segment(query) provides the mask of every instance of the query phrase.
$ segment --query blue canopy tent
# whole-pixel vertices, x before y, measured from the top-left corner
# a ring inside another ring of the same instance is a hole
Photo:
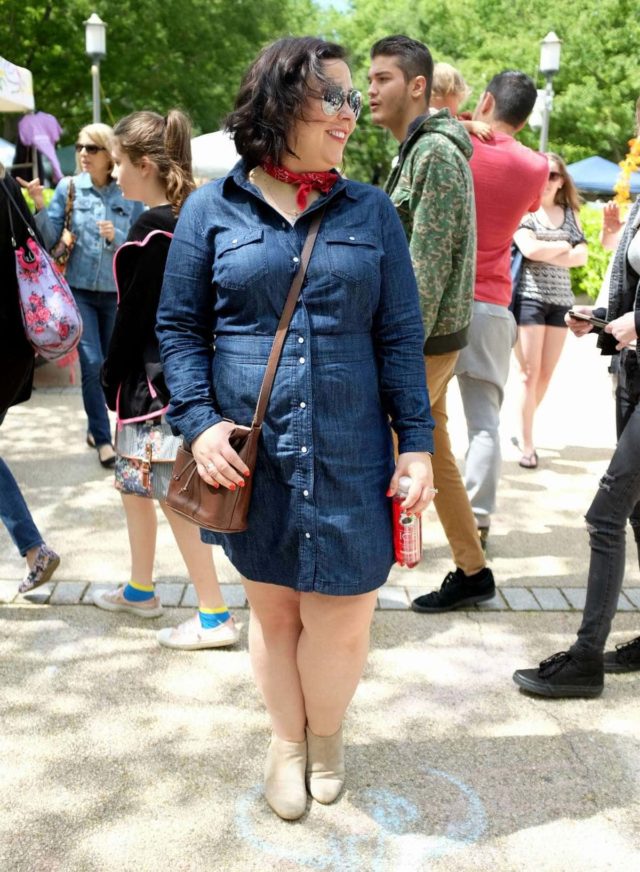
[[[588,194],[598,194],[610,197],[614,195],[614,186],[620,175],[620,169],[618,165],[599,156],[593,156],[568,165],[567,169],[579,191]],[[636,172],[632,174],[630,181],[630,191],[632,195],[640,195],[640,173]]]

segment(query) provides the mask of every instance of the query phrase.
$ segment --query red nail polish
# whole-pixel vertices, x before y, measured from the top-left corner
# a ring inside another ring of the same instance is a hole
[[[386,493],[386,497],[390,497],[392,496],[392,492],[391,489],[388,489]]]
[[[249,472],[251,471],[246,471],[248,472],[244,473],[245,477],[249,477],[251,473]]]
[[[245,483],[246,484],[244,480],[241,480],[238,484],[239,487],[245,487]]]
[[[234,491],[235,491],[236,487],[236,485],[235,484],[231,484],[230,486],[229,484],[229,490]]]

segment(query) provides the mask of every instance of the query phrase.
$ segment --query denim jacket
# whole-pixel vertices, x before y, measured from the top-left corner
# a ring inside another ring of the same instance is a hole
[[[113,256],[116,250],[126,239],[131,225],[144,210],[141,203],[125,199],[118,185],[113,181],[103,188],[94,187],[89,173],[83,173],[73,176],[74,192],[71,229],[77,238],[67,266],[66,279],[72,287],[90,290],[115,292],[116,288],[113,273]],[[70,177],[65,177],[59,183],[49,206],[36,214],[36,223],[48,248],[52,247],[60,237],[64,223],[64,216]],[[115,227],[115,237],[113,243],[108,243],[99,235],[97,222],[101,220],[111,220]]]

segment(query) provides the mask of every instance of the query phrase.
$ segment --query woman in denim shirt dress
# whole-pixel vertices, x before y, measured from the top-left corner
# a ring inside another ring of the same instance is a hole
[[[171,404],[168,418],[191,445],[202,479],[217,486],[241,487],[248,471],[229,444],[230,420],[250,423],[276,329],[313,214],[326,207],[301,294],[290,325],[263,427],[247,532],[230,535],[203,533],[204,540],[220,544],[243,577],[251,609],[249,637],[253,669],[272,721],[273,732],[265,770],[265,797],[282,818],[297,819],[306,809],[305,766],[311,795],[320,802],[333,802],[343,786],[344,770],[341,723],[364,667],[377,589],[385,582],[394,559],[388,495],[396,492],[399,475],[409,475],[413,482],[405,504],[418,514],[432,499],[432,426],[422,353],[423,333],[415,280],[404,233],[390,201],[380,190],[326,172],[340,163],[361,106],[340,47],[314,38],[286,38],[266,48],[248,71],[227,124],[242,159],[228,176],[193,193],[181,212],[168,257],[157,327]],[[398,437],[400,454],[395,468],[389,420]]]
[[[126,239],[131,225],[142,212],[142,204],[124,199],[118,185],[112,178],[112,128],[103,124],[91,124],[81,129],[76,146],[79,174],[59,181],[49,208],[44,208],[43,189],[38,179],[24,184],[33,198],[37,209],[36,222],[48,249],[55,245],[63,230],[67,197],[71,180],[74,186],[71,231],[77,237],[66,268],[66,276],[82,315],[83,333],[79,346],[82,380],[83,402],[88,421],[87,443],[97,449],[100,462],[107,468],[115,463],[110,426],[105,399],[100,380],[101,367],[107,352],[115,320],[117,298],[113,269],[113,257],[116,250]]]

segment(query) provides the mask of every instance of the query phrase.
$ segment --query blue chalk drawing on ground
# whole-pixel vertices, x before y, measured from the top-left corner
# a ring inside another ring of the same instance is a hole
[[[362,869],[363,853],[369,855],[371,872],[406,872],[429,868],[425,864],[456,852],[477,842],[487,829],[487,817],[483,804],[475,791],[459,779],[441,770],[423,767],[424,774],[455,787],[466,801],[466,813],[463,818],[448,822],[444,835],[426,835],[415,831],[415,827],[425,816],[412,801],[387,789],[369,789],[357,792],[358,806],[377,826],[377,833],[325,835],[322,844],[314,844],[306,851],[300,847],[294,848],[266,840],[257,832],[255,814],[259,803],[264,802],[262,785],[256,785],[236,801],[236,829],[242,841],[270,857],[288,861],[310,869],[335,870]]]

